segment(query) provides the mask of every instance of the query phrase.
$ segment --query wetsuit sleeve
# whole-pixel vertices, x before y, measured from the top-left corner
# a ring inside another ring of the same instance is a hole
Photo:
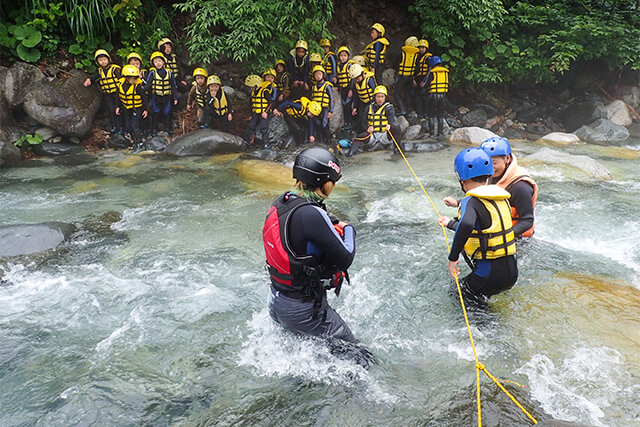
[[[308,83],[309,71],[309,58],[308,54],[305,58],[304,63],[302,79],[300,79],[306,83]]]
[[[295,103],[291,101],[285,101],[283,102],[277,106],[277,109],[281,111],[285,109],[286,107],[290,107],[295,109],[299,109],[302,108],[301,104]]]
[[[333,86],[330,84],[328,84],[325,89],[328,93],[329,101],[329,107],[328,112],[333,112]]]
[[[391,126],[395,126],[396,124],[396,118],[394,105],[390,104],[386,107],[385,111],[388,121]]]
[[[314,121],[313,119],[307,117],[308,127],[308,135],[309,137],[313,135],[314,133],[313,125]]]
[[[230,101],[230,97],[225,92],[227,103],[228,109],[228,113],[232,114],[236,113],[235,112],[232,107],[232,105]],[[219,91],[224,92],[224,88],[222,86]],[[222,94],[219,95],[222,96]]]
[[[116,78],[117,79],[121,78],[121,68],[119,67],[114,67],[114,69],[113,73]]]
[[[375,91],[376,83],[375,79],[372,75],[371,77],[369,77],[368,83],[372,90],[373,91]]]
[[[329,61],[331,62],[332,66],[333,73],[327,76],[327,78],[330,82],[335,76],[336,78],[337,64],[335,56],[331,55],[329,57]]]
[[[89,78],[92,83],[92,84],[96,82],[99,78],[99,72],[97,71],[95,72],[89,76]]]
[[[142,108],[145,110],[149,109],[148,108],[148,104],[149,100],[146,92],[144,89],[142,84],[138,84],[140,85],[137,85],[136,90],[137,94],[141,97],[142,101]]]
[[[172,73],[167,70],[168,73],[170,73],[171,87],[172,96],[173,100],[177,100],[178,94],[177,88],[177,84],[175,78],[175,77]]]
[[[457,261],[463,249],[466,242],[474,229],[483,229],[488,227],[491,221],[490,214],[484,206],[479,200],[472,197],[466,197],[461,201],[460,210],[460,218],[457,224],[455,233],[450,253],[448,259],[451,261]]]
[[[381,50],[382,52],[383,45],[381,42],[377,42],[376,44],[375,42],[375,58],[373,62],[372,68],[377,68],[378,66],[379,59],[380,55]]]
[[[119,109],[122,110],[124,109],[120,96],[116,96],[117,99],[115,107],[117,108],[121,108]],[[125,84],[129,84],[126,82],[122,82],[122,84],[118,83],[117,86],[122,86],[123,90],[124,91],[126,92]],[[121,112],[122,114],[122,111]]]
[[[155,70],[152,70],[147,74],[147,78],[146,83],[145,83],[143,88],[145,91],[149,91],[151,88],[153,80],[155,76]]]
[[[513,225],[513,230],[516,237],[519,237],[533,226],[534,222],[534,209],[532,201],[534,190],[532,186],[527,181],[519,181],[510,188],[509,191],[512,197],[508,200],[518,213],[519,218],[517,224]]]
[[[277,99],[277,88],[275,84],[271,84],[271,88],[270,97],[268,100],[269,104],[266,111],[269,111],[275,108],[275,104]]]
[[[290,94],[291,89],[291,76],[287,73],[285,71],[285,74],[282,79],[283,88],[283,92],[284,98],[288,98]]]

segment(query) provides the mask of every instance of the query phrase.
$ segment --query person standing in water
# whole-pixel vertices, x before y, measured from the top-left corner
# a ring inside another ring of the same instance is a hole
[[[314,146],[303,151],[296,157],[293,169],[293,176],[296,180],[296,188],[281,195],[273,203],[268,212],[263,229],[263,241],[270,278],[270,291],[269,311],[271,318],[286,329],[302,335],[331,339],[338,339],[353,343],[357,341],[346,323],[327,301],[327,290],[334,289],[338,296],[347,271],[355,256],[355,231],[353,226],[341,221],[330,219],[323,201],[329,196],[342,175],[339,162],[333,154],[324,148]]]
[[[459,275],[458,260],[461,253],[473,271],[460,281],[463,295],[468,301],[481,303],[489,297],[509,289],[516,283],[518,276],[518,269],[515,255],[516,251],[515,235],[512,226],[510,206],[508,200],[511,194],[496,185],[487,185],[494,171],[491,159],[481,148],[469,148],[460,152],[455,158],[454,168],[462,189],[466,194],[459,204],[458,217],[453,219],[443,216],[438,219],[439,224],[456,231],[448,258],[448,269],[453,278]]]

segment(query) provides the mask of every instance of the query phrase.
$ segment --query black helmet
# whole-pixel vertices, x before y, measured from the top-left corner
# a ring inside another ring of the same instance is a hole
[[[293,178],[294,178],[306,184],[318,187],[329,181],[337,182],[341,177],[341,170],[339,162],[333,153],[324,148],[318,147],[311,147],[298,154],[295,160],[293,168]]]

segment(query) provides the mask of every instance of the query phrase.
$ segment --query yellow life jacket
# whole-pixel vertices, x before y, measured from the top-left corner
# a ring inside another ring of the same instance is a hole
[[[284,94],[284,98],[288,98],[290,91],[291,80],[291,76],[288,71],[284,71],[280,74],[276,74],[275,83],[279,93]]]
[[[124,108],[128,110],[136,108],[141,108],[143,104],[142,97],[138,94],[136,90],[139,85],[143,84],[143,81],[139,78],[137,78],[135,84],[130,85],[125,91],[123,86],[126,82],[126,78],[122,77],[118,81],[117,85],[119,98]]]
[[[373,67],[376,58],[375,45],[377,43],[382,43],[382,48],[379,54],[378,63],[378,67],[384,64],[385,55],[388,44],[389,46],[389,42],[385,37],[381,37],[374,40],[365,47],[365,57],[367,61],[370,68]]]
[[[217,114],[223,116],[229,113],[229,107],[225,91],[221,86],[219,89],[220,96],[219,100],[217,96],[213,98],[213,107]]]
[[[326,53],[323,59],[322,64],[325,69],[327,76],[334,74],[335,70],[333,68],[333,64],[329,59],[332,55],[336,61],[337,62],[336,56],[334,52],[330,51]]]
[[[356,62],[350,59],[343,63],[337,63],[337,70],[336,74],[337,78],[337,83],[338,87],[344,88],[349,86],[350,81],[350,77],[348,73],[349,67]]]
[[[406,46],[406,45],[402,47],[402,56],[400,64],[399,63],[398,74],[401,76],[412,76],[415,72],[417,59],[417,55],[419,51],[419,49],[413,46]]]
[[[314,84],[312,88],[312,96],[311,100],[315,101],[320,103],[323,109],[325,108],[329,108],[330,104],[330,98],[328,92],[330,90],[332,90],[332,86],[330,82],[326,81],[318,88],[318,84]]]
[[[315,65],[321,65],[319,64],[315,64],[315,62],[312,66],[311,62],[309,65],[308,78],[309,85],[313,85],[316,83],[317,83],[314,77],[314,74],[312,70]]]
[[[286,113],[291,117],[295,119],[305,118],[307,113],[308,105],[312,101],[305,97],[302,97],[292,102],[296,103],[301,104],[302,108],[300,110],[295,108],[291,106],[287,106],[285,109]]]
[[[158,69],[154,69],[153,78],[151,86],[151,93],[160,96],[168,96],[172,94],[171,85],[171,72],[165,69],[166,73],[164,78],[159,75]]]
[[[268,97],[268,94],[272,93],[274,88],[274,84],[267,81],[263,81],[257,90],[252,91],[251,98],[251,108],[254,113],[260,114],[266,111],[269,106],[270,100]]]
[[[201,108],[205,108],[207,98],[208,89],[205,85],[204,90],[205,91],[201,91],[199,86],[196,84],[195,86],[194,97],[197,105]]]
[[[115,73],[115,70],[119,70],[122,68],[116,64],[109,64],[107,68],[99,67],[98,69],[99,77],[98,82],[100,89],[103,93],[115,93],[117,90],[117,82],[118,78]]]
[[[505,190],[495,185],[484,185],[467,192],[465,196],[471,196],[480,200],[487,209],[491,217],[491,225],[487,228],[479,231],[474,229],[464,246],[464,250],[469,258],[476,259],[495,259],[515,254],[516,252],[516,246],[515,235],[512,228],[511,212],[508,200],[510,194]]]
[[[436,66],[430,70],[433,77],[429,85],[428,93],[447,93],[449,85],[449,80],[448,76],[449,70],[441,66]]]
[[[375,79],[373,72],[365,72],[364,77],[359,84],[356,80],[355,85],[356,91],[361,101],[366,104],[370,103],[373,98],[373,93],[374,89],[372,89],[368,83],[371,77]]]
[[[176,55],[172,53],[172,54],[168,55],[164,54],[164,55],[166,59],[165,68],[170,71],[171,71],[177,80],[178,77],[179,69],[177,61]]]
[[[373,103],[369,104],[369,107],[367,116],[368,122],[368,126],[373,126],[373,132],[386,132],[386,127],[389,123],[388,118],[386,114],[385,108],[391,103],[385,102],[379,107]],[[373,111],[375,107],[377,110]]]

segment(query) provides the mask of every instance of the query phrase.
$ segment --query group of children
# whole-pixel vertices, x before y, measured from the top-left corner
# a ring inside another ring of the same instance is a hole
[[[393,146],[392,142],[400,143],[400,133],[395,118],[413,109],[421,119],[428,119],[429,135],[442,135],[444,109],[449,80],[447,70],[438,56],[428,53],[429,41],[412,36],[405,40],[398,68],[395,92],[398,112],[388,100],[387,88],[381,84],[388,44],[383,24],[375,23],[370,28],[371,42],[366,46],[363,55],[352,56],[348,46],[340,46],[335,54],[328,39],[319,40],[325,54],[310,53],[306,40],[299,40],[291,51],[287,61],[280,59],[261,75],[248,75],[243,83],[250,88],[250,103],[251,113],[245,137],[246,143],[269,147],[269,121],[273,114],[284,118],[297,145],[316,142],[330,144],[329,122],[334,114],[334,86],[343,106],[344,130],[353,130],[356,136],[349,152],[353,154],[363,145],[370,148],[379,143]],[[170,136],[173,132],[172,113],[178,102],[178,86],[186,86],[185,81],[179,81],[179,70],[171,39],[164,38],[157,43],[157,51],[150,56],[151,68],[146,71],[142,66],[142,57],[136,53],[129,54],[122,68],[112,62],[109,53],[101,48],[94,55],[99,69],[85,81],[85,87],[97,82],[104,95],[112,132],[128,133],[136,150],[142,147],[143,130],[155,137],[161,125]],[[215,126],[227,132],[234,112],[217,75],[209,75],[205,69],[198,67],[192,73],[194,80],[188,94],[187,109],[196,111],[196,121],[201,128]]]

